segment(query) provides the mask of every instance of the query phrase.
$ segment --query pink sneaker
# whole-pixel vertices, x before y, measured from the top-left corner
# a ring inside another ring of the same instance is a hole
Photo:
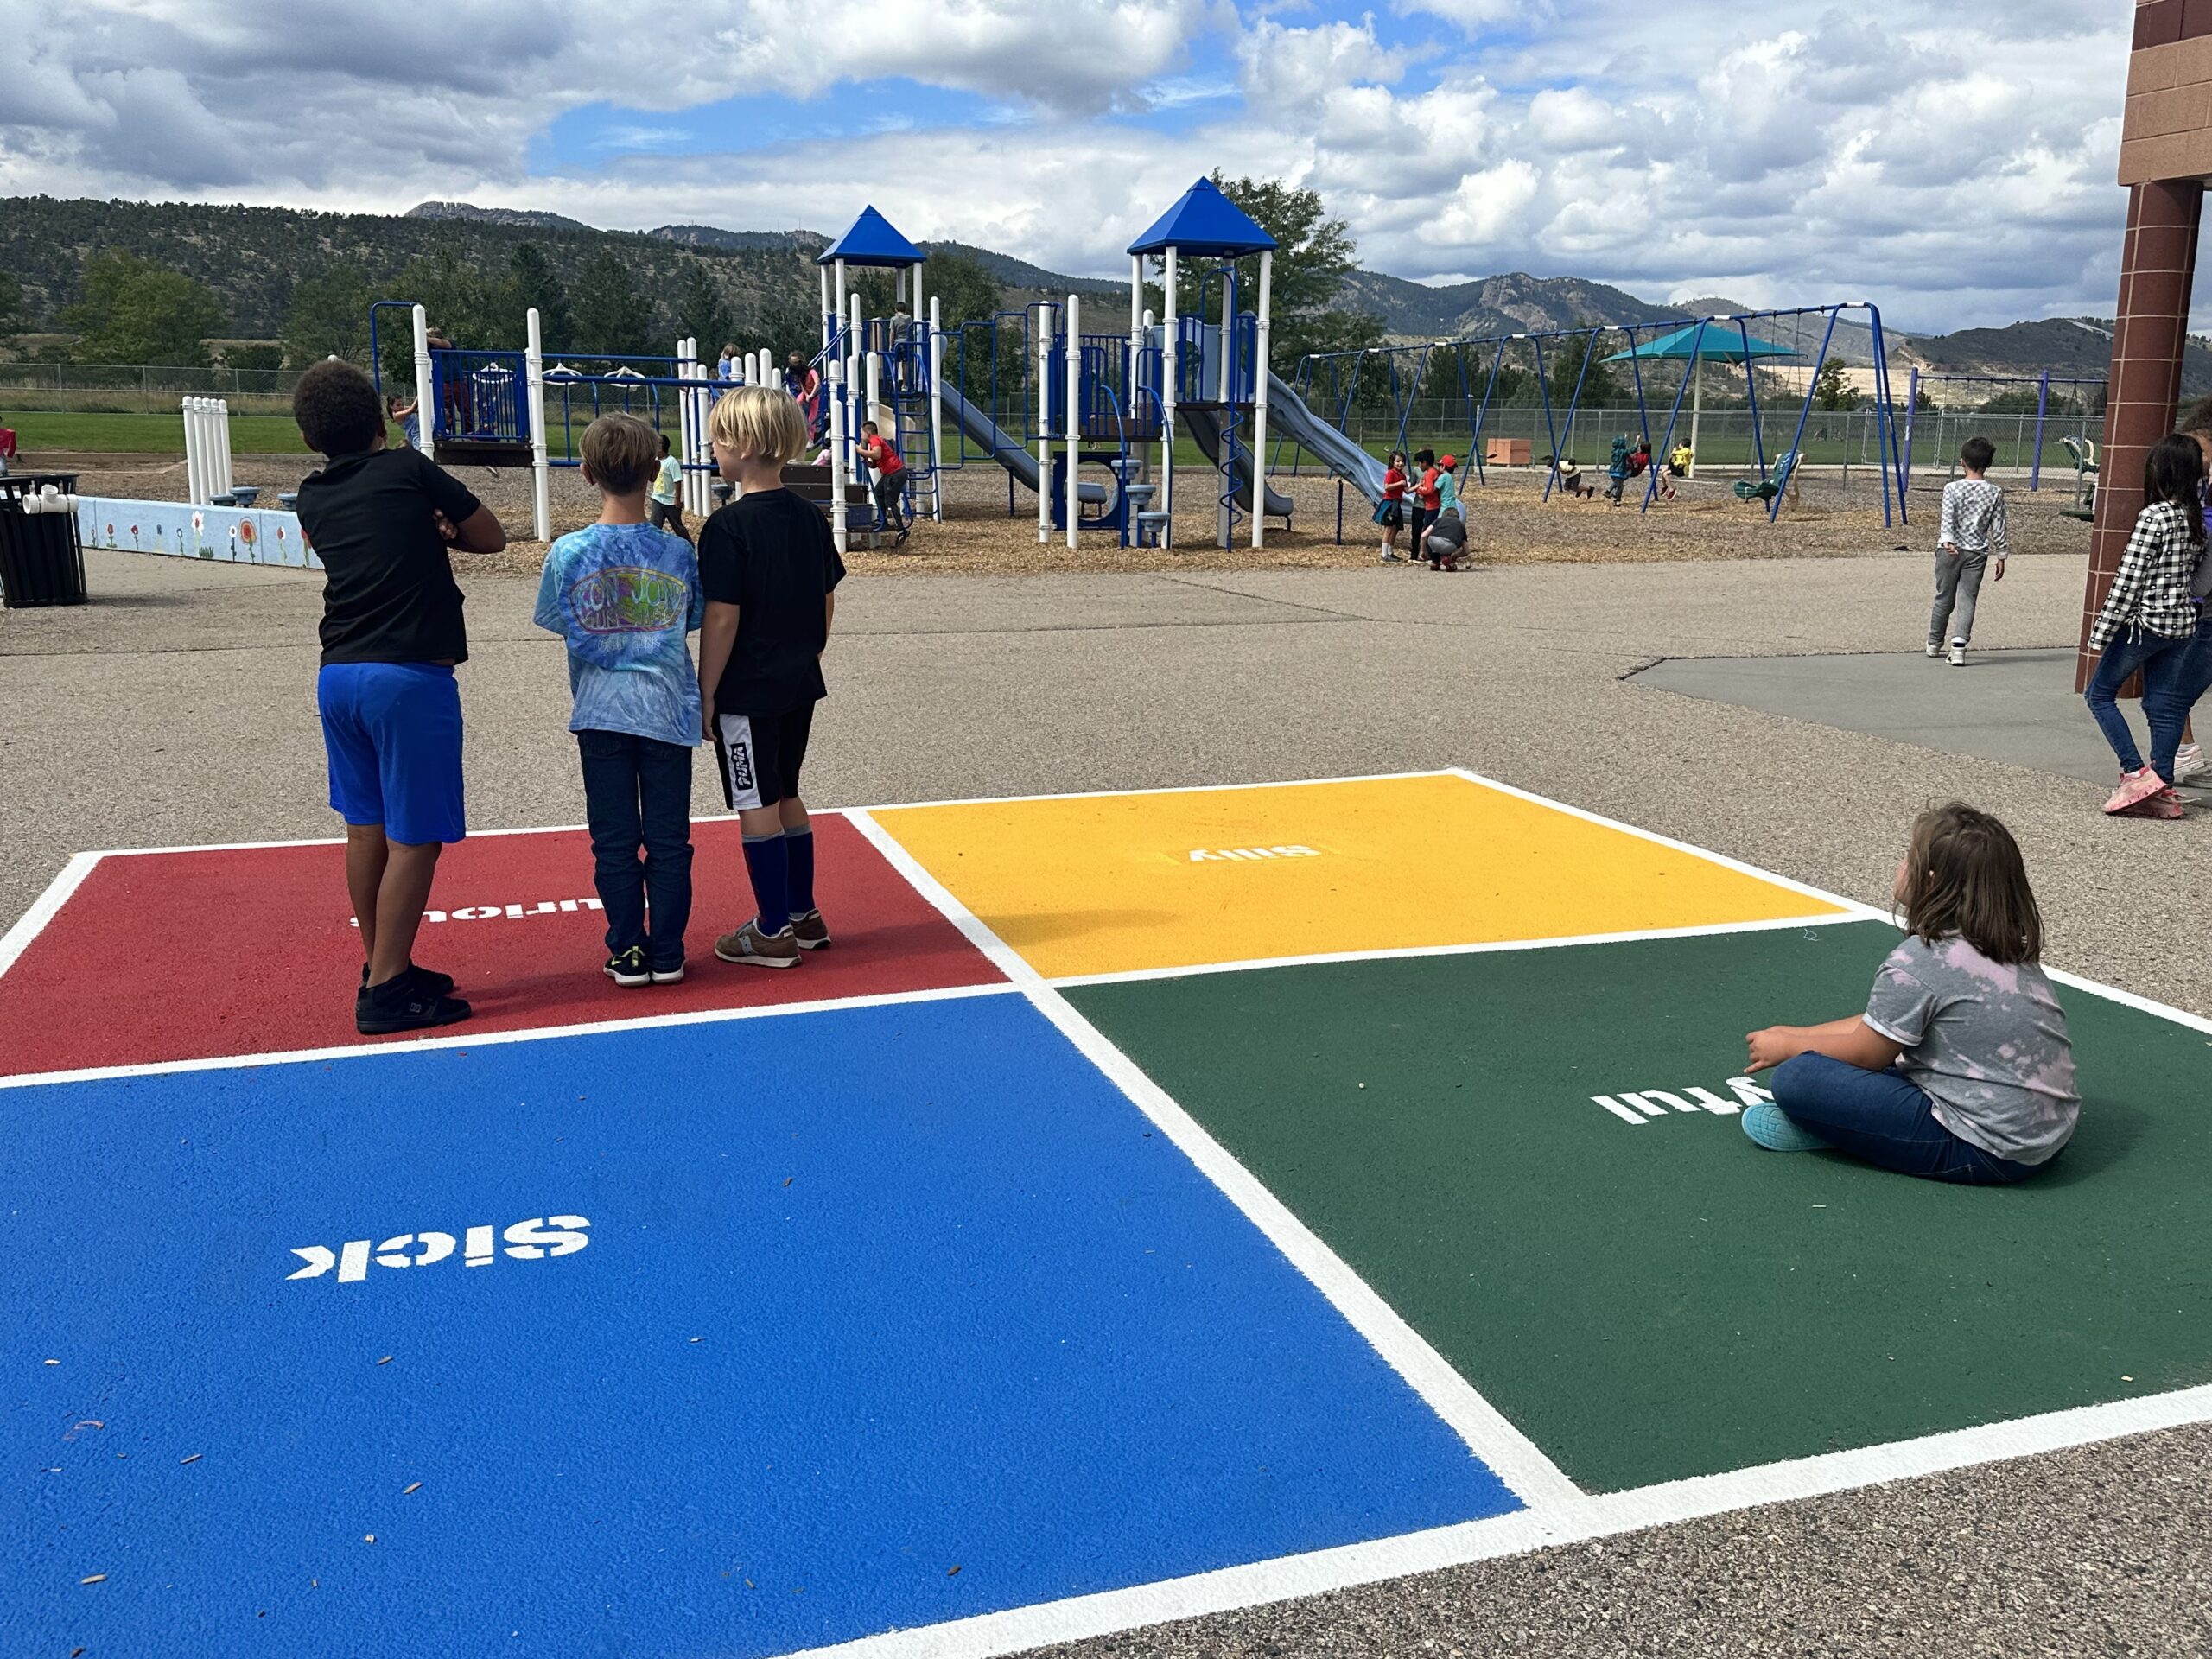
[[[2159,791],[2134,805],[2122,809],[2116,816],[2170,821],[2180,819],[2186,815],[2183,798],[2171,786]]]
[[[2134,772],[2124,773],[2120,785],[2104,804],[2102,810],[2109,816],[2126,813],[2167,789],[2169,785],[2152,770],[2146,766]]]

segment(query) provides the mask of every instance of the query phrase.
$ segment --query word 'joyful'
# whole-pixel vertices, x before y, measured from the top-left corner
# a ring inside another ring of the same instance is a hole
[[[1189,854],[1189,861],[1228,861],[1319,856],[1318,850],[1304,845],[1215,849],[1193,849]]]
[[[1772,1093],[1746,1077],[1731,1077],[1725,1085],[1736,1098],[1726,1099],[1699,1085],[1676,1092],[1662,1090],[1646,1090],[1592,1096],[1592,1102],[1624,1122],[1638,1126],[1673,1113],[1737,1115],[1746,1106],[1773,1101]]]
[[[487,1267],[496,1259],[494,1225],[484,1224],[464,1228],[460,1237],[445,1231],[429,1230],[391,1236],[378,1244],[365,1239],[347,1241],[335,1249],[316,1244],[290,1250],[307,1265],[286,1275],[288,1281],[320,1278],[334,1268],[337,1283],[358,1282],[366,1278],[370,1264],[391,1269],[429,1267],[448,1260],[459,1249],[464,1267]],[[549,1217],[531,1217],[509,1225],[499,1234],[506,1257],[522,1261],[574,1255],[588,1246],[588,1218],[573,1215],[557,1215]]]
[[[497,919],[522,919],[527,917],[603,910],[602,901],[595,897],[576,899],[542,900],[529,907],[518,903],[460,907],[449,912],[433,909],[424,911],[423,918],[426,922],[467,921]],[[359,918],[349,918],[349,925],[359,929]]]

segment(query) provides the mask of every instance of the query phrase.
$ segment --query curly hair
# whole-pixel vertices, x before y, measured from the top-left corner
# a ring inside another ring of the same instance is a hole
[[[370,450],[385,431],[385,412],[379,406],[372,381],[359,366],[341,359],[328,359],[311,365],[301,377],[292,397],[292,413],[308,447],[327,456],[354,454]]]

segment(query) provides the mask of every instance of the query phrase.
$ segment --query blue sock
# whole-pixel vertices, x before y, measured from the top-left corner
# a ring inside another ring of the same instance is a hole
[[[813,890],[815,867],[815,843],[810,826],[802,829],[785,830],[783,838],[788,856],[788,910],[795,916],[805,914],[816,909]]]
[[[789,860],[783,835],[779,834],[762,837],[743,837],[743,850],[756,900],[758,926],[763,934],[773,936],[789,925],[788,883]]]

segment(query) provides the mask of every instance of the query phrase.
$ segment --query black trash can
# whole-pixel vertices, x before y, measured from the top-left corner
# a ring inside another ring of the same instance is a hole
[[[48,485],[64,496],[76,493],[77,474],[49,473],[11,475],[0,479],[0,607],[14,608],[87,603],[86,575],[76,512],[25,512],[24,499],[41,494]]]

